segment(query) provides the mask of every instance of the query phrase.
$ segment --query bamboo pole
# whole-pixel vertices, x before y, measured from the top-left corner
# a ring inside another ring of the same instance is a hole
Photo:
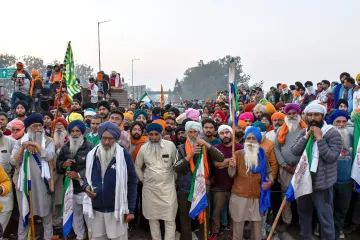
[[[235,154],[234,156],[235,148],[235,104],[234,93],[232,93],[231,96],[231,102],[232,106],[231,111],[232,111],[231,116],[232,114],[232,158],[236,159],[235,158]]]
[[[267,238],[267,240],[271,240],[271,238],[274,232],[277,225],[278,221],[285,206],[287,201],[285,196],[284,198],[281,205],[274,222],[272,225],[271,231],[270,232]]]
[[[208,235],[207,224],[207,219],[206,208],[202,211],[204,211],[204,238],[205,240],[208,239]]]
[[[35,233],[34,218],[33,210],[32,197],[32,191],[30,188],[29,192],[30,208],[30,216],[31,220],[30,222],[31,232],[33,240],[36,240]]]

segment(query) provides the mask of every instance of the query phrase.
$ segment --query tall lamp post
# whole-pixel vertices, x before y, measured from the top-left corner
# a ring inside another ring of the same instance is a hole
[[[134,88],[133,73],[134,65],[134,61],[140,61],[140,59],[132,59],[132,91],[133,95],[132,93],[133,97],[133,100],[135,100],[135,98],[134,91],[135,93]]]
[[[101,71],[101,65],[100,50],[100,29],[99,31],[100,27],[100,24],[103,23],[110,22],[111,20],[110,18],[109,20],[100,22],[98,22],[98,46],[99,62],[99,71]]]

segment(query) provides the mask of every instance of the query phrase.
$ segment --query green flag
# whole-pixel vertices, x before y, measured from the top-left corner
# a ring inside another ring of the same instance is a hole
[[[80,88],[76,81],[75,65],[74,64],[73,54],[71,46],[71,41],[69,41],[68,45],[64,59],[64,67],[63,80],[66,82],[67,88],[68,93],[71,98],[76,94],[80,92]]]

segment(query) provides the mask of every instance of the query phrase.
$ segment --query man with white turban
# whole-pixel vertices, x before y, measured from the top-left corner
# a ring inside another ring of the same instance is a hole
[[[88,228],[92,235],[93,240],[111,239],[122,240],[128,239],[127,232],[127,223],[131,221],[134,217],[134,211],[136,203],[137,183],[137,179],[133,162],[130,154],[117,143],[120,137],[121,131],[119,127],[113,123],[109,122],[105,122],[99,125],[98,132],[100,139],[100,144],[91,150],[87,155],[85,176],[83,188],[87,194],[84,199],[83,206],[84,214],[89,217],[89,224]]]
[[[256,119],[257,120],[261,121],[261,116],[263,113],[267,113],[266,106],[263,105],[259,103],[253,108],[253,113]]]
[[[159,220],[164,220],[165,230],[165,240],[175,240],[176,225],[175,220],[178,207],[175,184],[175,173],[173,169],[173,165],[175,161],[176,151],[176,147],[172,142],[161,138],[162,126],[157,123],[151,123],[146,126],[146,130],[148,134],[149,141],[142,145],[136,157],[135,165],[136,173],[139,179],[143,183],[142,196],[142,208],[145,218],[149,220],[152,240],[162,240]]]
[[[188,121],[185,126],[185,130],[187,135],[186,143],[179,146],[176,157],[176,161],[174,165],[174,169],[178,175],[177,182],[179,188],[178,195],[179,210],[181,226],[181,240],[192,240],[191,219],[189,216],[189,211],[192,203],[188,201],[188,197],[192,180],[192,175],[195,170],[196,163],[198,160],[198,155],[202,148],[206,150],[204,156],[203,154],[206,184],[208,188],[210,183],[209,182],[212,164],[213,161],[222,162],[224,161],[224,157],[222,153],[210,144],[205,141],[206,140],[201,139],[199,134],[202,127],[201,123],[193,121]],[[202,239],[204,239],[203,232],[204,234],[203,225],[205,224],[201,224],[200,227],[200,232]],[[199,214],[199,220],[201,223],[204,221],[203,215]]]
[[[301,232],[300,234],[302,239],[312,239],[312,223],[313,209],[315,205],[319,221],[322,239],[335,239],[333,208],[333,186],[337,180],[337,163],[342,147],[342,139],[340,134],[332,125],[327,125],[325,121],[326,108],[316,101],[312,101],[304,110],[307,118],[308,125],[308,129],[302,129],[299,134],[292,147],[292,153],[296,156],[306,156],[306,146],[312,143],[312,162],[310,168],[312,176],[312,193],[297,198],[299,219],[300,221]]]

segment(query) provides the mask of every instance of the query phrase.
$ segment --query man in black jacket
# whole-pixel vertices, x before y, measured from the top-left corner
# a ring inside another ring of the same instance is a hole
[[[72,224],[74,231],[77,236],[77,239],[85,239],[86,235],[83,212],[83,201],[85,194],[81,186],[82,184],[82,180],[85,176],[86,162],[86,157],[88,152],[90,152],[93,147],[91,143],[86,141],[84,135],[86,128],[85,124],[79,120],[75,120],[70,123],[68,127],[68,131],[70,135],[69,140],[61,149],[56,164],[57,172],[62,174],[66,174],[70,179],[72,179],[74,191],[74,203],[73,224]]]

